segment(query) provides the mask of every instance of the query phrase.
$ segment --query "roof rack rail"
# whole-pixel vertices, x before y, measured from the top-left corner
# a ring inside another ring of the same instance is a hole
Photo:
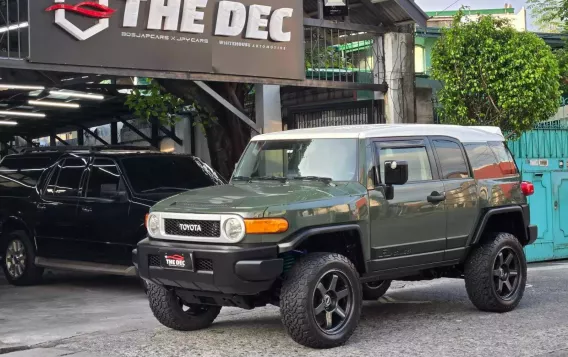
[[[37,147],[27,147],[22,149],[19,153],[46,152],[57,152],[80,151],[98,152],[105,151],[158,151],[157,149],[151,146],[138,146],[116,145],[108,145],[104,146],[59,146]]]

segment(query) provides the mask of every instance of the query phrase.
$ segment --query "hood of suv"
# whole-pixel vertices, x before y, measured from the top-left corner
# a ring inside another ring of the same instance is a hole
[[[312,201],[333,200],[334,198],[360,194],[361,186],[357,183],[351,183],[332,185],[316,182],[292,182],[284,184],[273,182],[254,182],[210,187],[188,191],[169,198],[160,202],[152,208],[152,211],[187,213],[204,213],[255,212],[264,211],[267,207],[285,206],[300,202],[304,203]]]

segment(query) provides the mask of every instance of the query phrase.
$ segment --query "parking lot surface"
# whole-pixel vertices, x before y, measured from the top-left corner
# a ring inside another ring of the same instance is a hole
[[[395,282],[393,287],[380,301],[365,303],[359,328],[345,346],[332,350],[312,350],[295,344],[286,334],[280,320],[279,310],[274,306],[248,311],[226,307],[210,329],[189,333],[173,331],[161,326],[154,318],[138,281],[125,278],[68,274],[50,274],[42,286],[19,288],[10,286],[0,277],[0,353],[8,357],[43,357],[182,356],[335,356],[383,355],[388,356],[478,356],[483,355],[556,357],[568,355],[568,264],[564,262],[530,265],[528,283],[524,299],[515,311],[505,314],[484,313],[476,310],[468,300],[463,281],[444,279],[427,282]]]

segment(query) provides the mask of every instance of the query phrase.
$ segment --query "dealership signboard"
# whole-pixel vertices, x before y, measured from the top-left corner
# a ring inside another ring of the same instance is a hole
[[[41,63],[168,71],[206,73],[303,80],[305,76],[304,57],[303,0],[246,0],[230,1],[208,0],[34,0],[29,2],[30,10],[30,61]]]

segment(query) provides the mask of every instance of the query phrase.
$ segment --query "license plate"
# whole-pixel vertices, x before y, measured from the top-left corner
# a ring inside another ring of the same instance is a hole
[[[162,266],[168,268],[184,270],[189,270],[193,271],[193,258],[192,253],[184,253],[166,252],[162,252]]]

